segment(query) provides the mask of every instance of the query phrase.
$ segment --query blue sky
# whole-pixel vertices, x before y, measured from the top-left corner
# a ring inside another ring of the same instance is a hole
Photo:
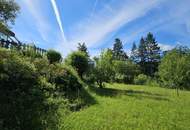
[[[65,56],[72,51],[76,50],[77,44],[79,42],[85,42],[92,56],[97,55],[104,48],[112,47],[115,38],[120,38],[123,42],[125,51],[129,53],[133,42],[139,43],[139,39],[144,36],[149,32],[151,32],[155,35],[156,39],[163,50],[171,49],[178,44],[183,45],[190,46],[190,0],[16,0],[21,8],[20,14],[19,14],[15,24],[12,29],[20,40],[24,42],[33,42],[38,46],[47,49],[55,49],[61,52]]]

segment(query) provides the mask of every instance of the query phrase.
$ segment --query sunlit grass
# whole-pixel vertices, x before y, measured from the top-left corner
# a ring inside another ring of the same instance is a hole
[[[98,88],[90,88],[89,90],[90,92],[97,102],[96,104],[89,107],[73,113],[63,118],[62,119],[62,130],[190,130],[190,92],[184,91],[180,91],[180,97],[177,96],[175,90],[168,89],[155,87],[141,86],[128,85],[120,84],[107,84],[106,88],[102,89]]]

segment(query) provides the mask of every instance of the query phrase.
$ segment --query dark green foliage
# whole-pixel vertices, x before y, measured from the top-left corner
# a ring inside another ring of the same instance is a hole
[[[0,22],[4,22],[2,23],[7,24],[7,22],[15,23],[14,22],[14,21],[17,15],[20,8],[19,7],[17,3],[13,0],[0,0]]]
[[[85,72],[87,72],[88,68],[88,57],[85,53],[80,51],[77,51],[72,53],[66,58],[65,62],[67,65],[71,65],[78,73],[81,78],[84,78],[82,77]]]
[[[144,38],[142,37],[140,41],[140,43],[138,49],[138,58],[139,62],[141,65],[141,66],[145,63],[146,59],[146,46]]]
[[[141,74],[139,75],[136,77],[135,76],[134,82],[135,84],[140,85],[145,85],[150,79],[147,75]]]
[[[49,65],[50,67],[48,59],[43,57],[44,58],[36,58],[32,61],[35,66],[36,69],[39,75],[43,76],[48,78],[49,74],[49,68],[50,70]]]
[[[24,59],[14,52],[9,51],[1,49],[0,52],[0,107],[0,129],[5,130],[21,130],[28,129],[26,130],[40,129],[45,129],[47,124],[44,124],[43,121],[47,121],[46,117],[51,118],[47,116],[48,111],[50,111],[50,105],[44,92],[42,89],[42,86],[47,87],[44,83],[46,82],[41,82],[41,79],[36,70],[33,64],[32,64],[25,59]]]
[[[160,62],[161,57],[160,56],[160,48],[157,43],[152,33],[148,33],[146,38],[141,38],[140,43],[138,49],[137,62],[141,67],[142,72],[147,75],[152,76],[154,76],[154,73],[158,71],[158,66]]]
[[[138,75],[140,73],[140,69],[139,66],[129,60],[125,61],[114,61],[114,65],[115,79],[116,82],[127,83],[131,83],[129,84],[133,83],[134,77]]]
[[[156,71],[158,71],[158,67],[160,60],[160,47],[158,47],[158,45],[152,33],[148,33],[146,39],[146,63],[147,61],[146,68],[146,73],[151,76],[153,76]]]
[[[84,52],[89,58],[89,54],[85,43],[80,44],[82,43],[78,43],[78,48],[77,46],[78,50],[79,51]]]
[[[58,52],[54,50],[48,50],[47,53],[47,57],[50,63],[51,64],[61,62],[62,58],[61,54]]]
[[[29,130],[38,129],[45,129],[49,130],[54,129],[58,129],[59,125],[59,108],[63,113],[63,111],[76,110],[80,109],[81,107],[90,103],[90,104],[95,102],[92,98],[86,91],[83,87],[84,85],[80,79],[76,71],[71,67],[67,67],[59,63],[55,64],[49,64],[48,60],[45,57],[41,58],[34,58],[33,60],[20,54],[15,51],[12,51],[4,49],[0,49],[0,107],[0,129],[5,130],[20,130],[25,129]]]
[[[49,80],[52,84],[55,84],[56,90],[58,92],[62,95],[66,95],[68,98],[68,96],[72,96],[71,92],[72,93],[77,93],[80,88],[81,90],[82,84],[77,74],[71,67],[67,67],[62,65],[56,64],[58,65],[53,65],[49,66],[50,68],[50,74],[51,76]]]
[[[190,55],[190,51],[188,48],[182,47],[178,47],[168,52],[164,58],[163,58],[161,63],[159,67],[159,74],[162,81],[164,85],[173,88],[183,88],[190,89]]]
[[[31,58],[31,60],[34,60],[36,58],[42,58],[42,55],[34,49],[34,46],[29,46],[28,44],[28,48],[30,49],[25,49],[24,51],[24,49],[21,51],[24,56]]]
[[[104,51],[103,50],[99,58],[96,58],[95,63],[96,61],[96,65],[93,73],[93,76],[95,80],[100,87],[103,87],[103,83],[106,82],[112,81],[113,80],[115,75],[114,76],[113,61],[113,54],[111,50],[108,49]]]
[[[124,60],[128,59],[128,57],[126,53],[125,53],[123,49],[123,45],[120,39],[116,38],[115,41],[114,45],[113,46],[113,56],[114,60]]]
[[[138,49],[135,43],[135,41],[132,46],[130,58],[135,64],[138,60],[137,57],[138,59],[137,55],[138,57]]]

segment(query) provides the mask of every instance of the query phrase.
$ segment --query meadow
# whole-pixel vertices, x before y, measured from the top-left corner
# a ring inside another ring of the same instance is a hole
[[[106,84],[106,88],[90,87],[88,89],[89,93],[93,96],[96,102],[88,107],[82,109],[76,112],[73,112],[67,116],[64,116],[61,120],[61,129],[64,130],[190,130],[190,92],[186,91],[180,91],[178,97],[175,90],[171,89],[164,88],[158,87],[140,86],[119,84]]]

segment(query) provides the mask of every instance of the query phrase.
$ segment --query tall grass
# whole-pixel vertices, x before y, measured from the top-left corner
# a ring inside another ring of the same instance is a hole
[[[138,86],[119,84],[107,84],[105,88],[97,88],[95,87],[89,88],[90,93],[91,93],[97,102],[97,103],[87,108],[81,110],[77,112],[72,113],[68,116],[62,118],[62,124],[61,129],[64,130],[190,130],[190,92],[184,91],[180,91],[180,97],[177,96],[175,90],[168,89],[164,88],[153,87],[143,86]]]

